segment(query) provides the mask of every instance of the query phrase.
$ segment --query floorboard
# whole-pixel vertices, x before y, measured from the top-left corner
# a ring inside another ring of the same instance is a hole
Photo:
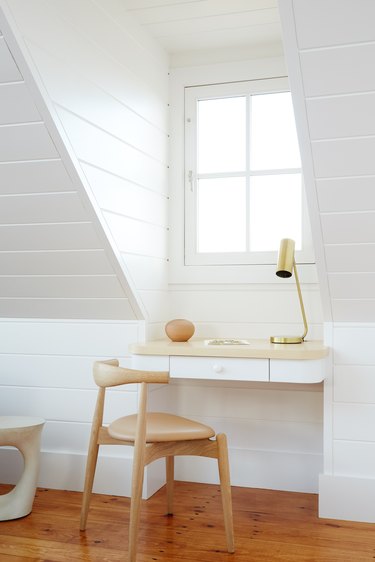
[[[165,489],[161,490],[142,505],[138,562],[355,562],[375,562],[375,525],[317,518],[317,495],[233,487],[233,500],[236,552],[231,555],[226,552],[219,487],[212,485],[176,482],[175,497],[175,513],[173,517],[165,515]],[[129,498],[93,494],[86,533],[78,531],[81,493],[38,488],[32,513],[25,518],[0,523],[0,562],[126,562]],[[9,487],[0,485],[0,494],[8,491]]]

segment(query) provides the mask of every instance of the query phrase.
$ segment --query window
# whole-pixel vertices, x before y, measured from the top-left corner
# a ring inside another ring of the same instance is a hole
[[[307,262],[313,260],[303,190],[300,157],[290,92],[286,91],[286,79],[273,79],[185,88],[185,176],[186,180],[185,219],[185,265],[275,263],[277,252],[281,238],[293,238],[296,242],[297,260]]]

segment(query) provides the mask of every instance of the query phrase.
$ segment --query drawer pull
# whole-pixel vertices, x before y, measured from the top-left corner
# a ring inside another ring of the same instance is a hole
[[[213,371],[216,373],[221,373],[223,371],[223,367],[219,364],[214,364],[213,367]]]

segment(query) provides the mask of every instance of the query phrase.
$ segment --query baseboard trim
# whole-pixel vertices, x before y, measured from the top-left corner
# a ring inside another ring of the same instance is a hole
[[[75,491],[83,491],[86,462],[86,455],[63,452],[42,451],[38,483],[38,487]],[[132,456],[111,456],[99,455],[95,477],[93,492],[98,493],[131,497]],[[22,474],[23,462],[21,454],[14,448],[4,448],[0,448],[0,481],[4,484],[16,484]],[[156,461],[155,467],[147,467],[145,473],[143,495],[145,500],[156,492],[165,483],[164,476],[165,472]]]
[[[327,475],[322,474],[319,478],[319,516],[323,518],[328,518],[362,522],[375,523],[375,479],[361,478]]]

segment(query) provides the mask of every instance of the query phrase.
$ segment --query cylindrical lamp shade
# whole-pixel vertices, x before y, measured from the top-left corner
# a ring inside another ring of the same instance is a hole
[[[276,275],[283,278],[288,278],[292,276],[294,263],[294,258],[295,244],[294,240],[290,239],[282,239],[280,243],[280,247],[279,251]]]

